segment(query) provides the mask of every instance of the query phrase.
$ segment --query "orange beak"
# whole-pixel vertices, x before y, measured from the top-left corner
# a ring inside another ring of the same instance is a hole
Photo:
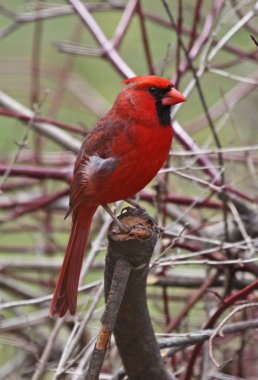
[[[169,92],[168,91],[164,97],[163,96],[162,103],[164,105],[174,105],[183,102],[187,100],[179,91],[174,88],[172,88]]]

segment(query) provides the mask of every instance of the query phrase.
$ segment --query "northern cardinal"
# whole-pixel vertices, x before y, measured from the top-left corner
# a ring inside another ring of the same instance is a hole
[[[171,124],[170,107],[187,99],[176,89],[169,80],[156,76],[137,76],[121,82],[127,85],[118,95],[111,110],[97,122],[95,126],[87,135],[80,149],[75,164],[70,195],[70,210],[72,214],[72,224],[70,236],[65,255],[52,300],[50,312],[51,316],[57,315],[61,317],[68,311],[74,316],[76,310],[78,285],[85,247],[87,243],[93,216],[98,206],[103,205],[131,197],[145,187],[154,177],[167,159],[173,136]]]

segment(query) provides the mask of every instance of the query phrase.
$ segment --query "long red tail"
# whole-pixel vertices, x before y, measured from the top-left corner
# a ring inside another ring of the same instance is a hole
[[[61,268],[56,286],[51,304],[50,311],[51,316],[57,315],[61,318],[68,310],[73,316],[76,311],[78,285],[85,247],[87,243],[93,216],[96,210],[96,207],[82,207],[82,203],[74,212],[72,226],[70,236],[67,247],[63,263]]]

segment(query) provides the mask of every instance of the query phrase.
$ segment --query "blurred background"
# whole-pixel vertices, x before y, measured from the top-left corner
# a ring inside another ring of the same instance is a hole
[[[99,289],[103,276],[107,229],[110,221],[102,209],[98,211],[93,225],[91,242],[83,269],[77,316],[59,320],[49,319],[48,309],[69,234],[70,220],[63,220],[68,207],[69,181],[77,151],[84,137],[101,115],[107,112],[122,87],[121,80],[136,75],[154,74],[169,78],[187,98],[187,102],[172,109],[174,133],[173,148],[165,169],[136,198],[158,221],[164,232],[156,247],[148,288],[150,310],[156,332],[170,338],[171,332],[184,334],[207,327],[214,328],[232,312],[231,323],[245,323],[243,331],[217,338],[210,344],[221,367],[217,368],[207,350],[194,353],[194,342],[175,351],[163,350],[169,367],[178,379],[257,379],[257,309],[252,305],[256,300],[258,217],[257,213],[258,115],[258,25],[257,20],[258,2],[253,0],[183,0],[173,1],[121,0],[82,2],[78,0],[60,1],[44,1],[0,0],[0,233],[0,379],[77,379],[84,374],[91,348],[84,348],[98,332],[100,318],[104,309],[104,301]],[[111,379],[122,364],[113,341],[100,379]],[[87,312],[97,296],[99,300],[90,316]],[[116,205],[117,213],[125,205],[121,202]],[[237,308],[243,303],[245,307],[238,312]],[[225,308],[219,312],[223,299]],[[84,322],[85,330],[78,329]],[[217,311],[218,317],[210,321]]]

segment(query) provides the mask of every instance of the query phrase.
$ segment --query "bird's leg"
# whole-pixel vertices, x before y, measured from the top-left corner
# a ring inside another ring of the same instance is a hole
[[[129,198],[128,198],[124,200],[126,201],[125,202],[129,203],[131,205],[141,211],[144,212],[146,211],[144,207],[140,206],[138,203],[133,200]]]
[[[115,215],[107,204],[102,204],[102,206],[107,212],[111,217],[115,223],[116,223],[120,230],[127,233],[128,232],[132,229],[131,228],[126,226],[122,223],[120,221]]]

